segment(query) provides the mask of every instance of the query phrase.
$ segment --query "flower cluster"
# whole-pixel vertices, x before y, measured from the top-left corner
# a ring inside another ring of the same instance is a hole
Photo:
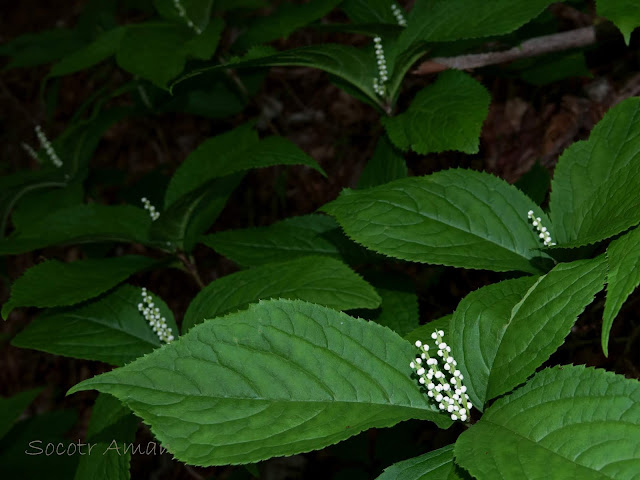
[[[28,144],[24,142],[20,144],[27,154],[35,160],[40,163],[42,161],[41,160],[38,156],[37,152]]]
[[[405,27],[408,25],[400,7],[394,3],[394,4],[391,5],[392,12],[395,17],[397,22],[399,26]]]
[[[146,197],[141,197],[141,201],[144,205],[144,209],[148,211],[153,221],[157,220],[159,218],[160,214],[156,209]]]
[[[426,387],[428,396],[436,401],[440,410],[448,412],[453,420],[466,421],[473,406],[469,400],[469,396],[466,393],[466,388],[462,383],[463,375],[457,368],[457,363],[450,353],[451,349],[443,340],[444,331],[440,330],[434,332],[431,336],[435,343],[439,359],[429,355],[429,346],[417,340],[415,344],[420,350],[420,354],[410,365],[419,378],[419,383]]]
[[[158,336],[160,340],[169,343],[174,340],[174,336],[172,334],[172,328],[168,327],[167,328],[166,319],[160,315],[160,311],[158,307],[155,307],[151,295],[147,292],[146,288],[142,288],[141,292],[142,296],[142,302],[138,304],[138,309]]]
[[[528,217],[532,222],[533,226],[537,229],[539,233],[539,237],[543,242],[544,246],[554,246],[557,244],[553,242],[551,236],[546,227],[542,226],[540,217],[535,217],[533,210],[528,210]]]
[[[63,163],[58,156],[50,142],[40,126],[38,124],[35,128],[35,132],[42,147],[53,164],[58,168],[62,167]]]
[[[187,15],[186,9],[185,9],[180,0],[173,0],[174,5],[177,10],[179,15],[184,19],[187,24],[189,28],[193,29],[198,35],[202,33],[201,29],[193,23],[193,22]]]
[[[388,75],[386,61],[382,45],[382,41],[381,37],[376,36],[374,39],[375,50],[379,73],[379,78],[374,78],[373,83],[373,88],[375,92],[380,96],[384,96],[386,89],[385,83],[388,79]]]

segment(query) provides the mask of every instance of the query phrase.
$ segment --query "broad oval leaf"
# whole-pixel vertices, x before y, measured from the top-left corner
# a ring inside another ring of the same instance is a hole
[[[146,269],[158,264],[157,260],[140,256],[130,255],[112,258],[80,260],[72,263],[65,263],[55,260],[49,260],[30,268],[12,284],[11,297],[2,307],[2,316],[5,320],[14,308],[27,306],[40,307],[55,307],[72,305],[97,296],[118,284],[136,272]]]
[[[607,294],[603,317],[602,336],[601,336],[603,352],[608,356],[608,346],[610,331],[614,321],[622,306],[628,297],[640,283],[640,227],[611,242],[607,250],[608,267],[607,280]]]
[[[212,282],[199,292],[187,309],[183,322],[184,331],[205,320],[245,308],[250,304],[262,299],[278,298],[299,299],[322,305],[339,310],[362,308],[375,308],[380,305],[381,299],[374,289],[346,265],[337,260],[325,257],[309,256],[285,262],[266,265],[228,275]]]
[[[486,173],[459,169],[451,169],[423,177],[408,178],[360,191],[344,190],[338,199],[324,206],[322,210],[334,216],[351,239],[379,253],[404,260],[461,267],[499,271],[519,270],[534,273],[542,271],[548,257],[540,252],[541,244],[535,230],[528,221],[527,212],[533,210],[547,222],[546,217],[534,203],[516,188],[496,177]]]
[[[40,315],[12,340],[12,345],[22,348],[29,348],[54,354],[77,358],[101,361],[114,365],[121,366],[150,352],[163,344],[136,307],[141,301],[141,289],[130,285],[124,285],[96,300],[73,308],[51,310]],[[171,311],[161,299],[152,294],[155,306],[159,308],[162,316],[177,338],[178,329]]]
[[[490,399],[509,391],[524,381],[563,343],[577,317],[593,300],[594,295],[603,289],[606,272],[606,261],[603,256],[594,259],[560,264],[547,274],[536,279],[529,277],[505,281],[482,288],[470,294],[461,301],[451,320],[451,347],[465,380],[472,403],[480,409]]]
[[[456,480],[460,478],[455,472],[456,468],[453,459],[453,455],[454,445],[452,444],[413,458],[399,462],[385,469],[384,472],[375,480]]]
[[[407,360],[415,354],[412,346],[387,328],[323,307],[299,301],[275,300],[261,302],[243,311],[197,326],[174,342],[121,368],[85,381],[72,388],[69,393],[93,389],[116,396],[148,424],[156,436],[177,459],[193,465],[215,465],[249,463],[276,456],[289,455],[321,448],[345,439],[370,427],[385,427],[410,418],[435,421],[441,428],[450,425],[451,421],[431,404],[411,376]]]
[[[640,454],[640,383],[605,371],[579,366],[561,366],[542,371],[514,393],[498,400],[473,427],[464,432],[457,440],[454,452],[457,462],[479,480],[516,479],[530,480],[544,478],[599,480],[609,479],[628,480],[637,479]]]
[[[565,151],[559,160],[553,177],[550,201],[550,216],[555,231],[554,237],[559,245],[570,247],[591,244],[615,235],[640,222],[640,197],[637,193],[640,189],[640,98],[635,97],[624,101],[612,108],[594,128],[588,140],[575,143]]]
[[[49,246],[72,243],[111,242],[131,242],[150,243],[148,234],[151,224],[151,220],[148,214],[141,208],[126,205],[118,206],[109,206],[97,204],[78,205],[54,211],[27,225],[23,225],[12,235],[5,239],[0,241],[0,255],[14,255]]]
[[[470,76],[461,72],[452,70],[440,74],[436,82],[420,91],[406,111],[394,117],[382,118],[383,123],[390,138],[397,147],[404,151],[411,149],[419,154],[437,153],[449,150],[456,150],[471,154],[479,151],[479,141],[482,125],[488,113],[490,98],[489,92],[478,82]]]

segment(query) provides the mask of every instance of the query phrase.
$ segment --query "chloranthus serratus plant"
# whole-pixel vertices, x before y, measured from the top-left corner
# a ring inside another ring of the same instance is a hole
[[[459,479],[640,479],[640,334],[634,290],[640,283],[640,102],[638,84],[640,6],[629,0],[566,1],[532,0],[326,0],[266,2],[262,0],[89,0],[30,9],[26,1],[6,8],[13,25],[2,43],[5,134],[0,182],[0,250],[3,279],[3,396],[0,400],[0,466],[11,478],[114,479],[181,479],[316,478],[400,480]],[[27,17],[51,28],[27,28]]]

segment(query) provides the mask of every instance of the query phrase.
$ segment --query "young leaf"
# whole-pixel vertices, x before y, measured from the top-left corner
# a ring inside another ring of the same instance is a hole
[[[99,63],[115,54],[119,48],[123,37],[128,29],[124,26],[120,26],[107,31],[103,33],[93,42],[65,57],[52,66],[49,77],[55,77],[67,75],[89,68]]]
[[[162,246],[172,249],[179,247],[187,251],[191,251],[199,238],[214,222],[224,207],[230,195],[240,182],[244,174],[234,174],[226,177],[211,180],[198,188],[182,196],[170,205],[168,209],[161,213],[159,219],[153,222],[150,231],[150,236],[152,240]]]
[[[149,80],[159,87],[164,88],[170,80],[178,76],[183,70],[186,60],[183,44],[187,36],[185,27],[171,23],[153,22],[148,22],[129,26],[121,40],[119,49],[116,54],[116,61],[120,67],[130,73]]]
[[[124,285],[96,300],[73,308],[49,310],[38,317],[13,339],[12,345],[70,357],[100,361],[119,366],[123,365],[150,352],[162,344],[157,335],[138,309],[138,305],[141,301],[141,289],[128,285]],[[172,313],[162,300],[154,295],[154,302],[176,337],[179,332]]]
[[[607,282],[607,294],[603,317],[602,333],[601,338],[603,351],[608,357],[608,345],[610,332],[613,322],[625,301],[640,283],[640,227],[611,242],[607,250],[608,267]]]
[[[202,237],[202,243],[242,266],[249,267],[288,260],[309,255],[322,255],[340,259],[340,247],[333,241],[334,233],[340,234],[338,225],[333,218],[324,215],[312,214],[295,217],[291,217],[268,226],[224,231]]]
[[[565,151],[559,160],[553,177],[550,201],[550,216],[555,231],[554,237],[559,245],[568,247],[581,246],[600,241],[617,234],[640,222],[640,197],[636,194],[640,189],[640,98],[635,97],[624,101],[612,108],[596,126],[591,133],[589,140],[575,143]]]
[[[603,16],[612,21],[619,29],[623,35],[627,46],[630,42],[630,36],[634,29],[640,26],[640,4],[634,0],[596,0],[597,14]]]
[[[131,448],[127,449],[126,446],[133,443],[139,421],[120,401],[110,395],[100,394],[94,404],[87,434],[86,442],[93,446],[91,453],[85,451],[85,455],[81,455],[74,479],[79,480],[85,480],[89,478],[101,478],[113,480],[130,480],[129,466],[131,459]]]
[[[9,430],[25,409],[36,397],[42,390],[40,387],[35,389],[27,390],[17,394],[9,398],[0,398],[0,438],[2,438]]]
[[[512,394],[498,400],[473,427],[462,433],[455,445],[454,454],[458,463],[477,478],[497,479],[572,478],[589,480],[614,479],[620,480],[637,478],[640,438],[640,383],[605,371],[579,366],[561,366],[545,370],[535,375],[533,379]]]
[[[183,321],[184,331],[205,320],[245,308],[250,304],[262,299],[278,298],[299,299],[341,310],[360,308],[377,308],[382,300],[372,287],[343,263],[327,257],[309,256],[286,262],[266,265],[228,275],[212,282],[199,293],[190,304]]]
[[[325,71],[342,79],[361,91],[364,95],[376,103],[380,101],[373,89],[373,80],[378,73],[374,54],[372,49],[366,49],[362,50],[351,46],[335,44],[307,46],[263,56],[253,57],[251,50],[246,58],[224,65],[214,65],[194,70],[177,79],[171,87],[172,89],[178,84],[192,77],[231,68],[254,68],[278,66],[297,66],[315,68]]]
[[[372,157],[368,162],[362,172],[357,185],[358,189],[373,187],[399,179],[408,177],[408,171],[405,160],[402,154],[395,149],[386,136],[381,136]]]
[[[546,255],[539,251],[542,244],[527,218],[527,212],[532,208],[548,224],[546,217],[532,201],[516,188],[489,174],[469,170],[451,169],[423,177],[413,177],[399,180],[380,186],[358,191],[344,190],[338,199],[324,206],[322,210],[334,216],[350,238],[372,250],[396,258],[412,261],[461,267],[501,271],[518,270],[535,273],[540,271]]]
[[[407,18],[408,25],[399,38],[398,52],[405,50],[417,42],[439,42],[502,35],[512,32],[540,14],[554,0],[493,0],[489,2],[481,0],[435,0],[417,2]]]
[[[488,400],[509,391],[527,379],[564,341],[579,314],[592,302],[595,294],[602,290],[606,273],[606,261],[603,256],[594,259],[559,264],[546,275],[536,278],[527,277],[493,284],[473,292],[463,299],[454,314],[451,324],[451,347],[465,380],[472,403],[481,410]]]
[[[281,137],[273,136],[260,141],[251,124],[245,124],[233,130],[207,140],[196,148],[185,160],[175,172],[167,189],[165,200],[165,206],[169,206],[182,196],[195,190],[211,180],[254,168],[259,168],[277,165],[306,165],[324,174],[320,166],[293,143]]]
[[[276,456],[290,455],[321,448],[345,439],[368,428],[389,426],[410,418],[432,420],[442,427],[452,424],[448,417],[438,412],[411,377],[407,362],[414,354],[414,347],[386,328],[324,307],[299,301],[263,301],[246,310],[199,325],[172,343],[123,367],[80,383],[68,392],[94,389],[116,396],[148,424],[156,436],[177,459],[193,465],[216,465],[250,463]]]
[[[75,51],[83,46],[82,40],[76,32],[70,29],[56,28],[57,29],[46,30],[36,33],[22,35],[0,46],[0,56],[7,56],[12,58],[4,68],[6,70],[16,68],[33,67],[38,65],[45,64],[55,61]]]
[[[490,98],[488,91],[478,82],[468,75],[459,71],[451,70],[440,74],[436,82],[420,91],[415,97],[407,111],[397,116],[381,119],[392,142],[403,151],[411,149],[420,154],[435,153],[450,150],[457,150],[467,153],[477,153],[479,149],[479,141],[482,125],[488,113]]]
[[[113,287],[138,271],[149,268],[158,262],[146,257],[129,255],[115,258],[81,260],[71,263],[65,263],[55,260],[49,260],[32,267],[13,283],[10,298],[2,307],[2,316],[5,320],[14,308],[26,306],[43,307],[54,307],[72,305],[97,296]]]
[[[244,51],[253,46],[289,36],[293,32],[328,14],[342,0],[316,0],[312,2],[301,4],[282,3],[272,12],[267,16],[257,18],[250,23],[245,33],[233,44],[233,48],[240,51]]]
[[[141,208],[130,206],[109,206],[97,204],[73,206],[55,211],[28,225],[24,225],[12,235],[5,239],[0,241],[0,255],[14,255],[48,246],[72,243],[109,242],[111,241],[149,243],[148,232],[151,222],[149,215]]]
[[[387,272],[383,273],[365,273],[364,278],[374,286],[381,299],[380,308],[372,313],[367,312],[359,315],[367,319],[388,327],[400,335],[404,336],[419,326],[418,300],[414,283],[408,277]]]
[[[347,15],[352,22],[357,24],[396,23],[391,6],[395,0],[345,0],[340,4],[340,8]]]
[[[397,463],[385,469],[384,472],[375,480],[455,480],[459,478],[455,473],[455,466],[453,460],[453,455],[454,445],[452,444],[416,457],[403,461]]]
[[[418,339],[424,343],[425,339],[429,339],[434,331],[443,330],[445,338],[448,338],[451,327],[451,319],[453,315],[449,314],[429,322],[418,327],[404,336],[404,338],[414,345]]]
[[[43,214],[43,206],[46,206],[46,210],[47,216],[55,211],[81,204],[84,196],[83,185],[76,183],[63,188],[43,189],[38,189],[32,192],[27,193],[19,200],[11,214],[11,220],[15,230],[19,231],[29,229],[33,225],[41,221]]]

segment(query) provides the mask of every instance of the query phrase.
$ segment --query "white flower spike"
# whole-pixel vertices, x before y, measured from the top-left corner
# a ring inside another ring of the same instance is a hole
[[[385,56],[384,55],[384,50],[382,46],[382,41],[381,37],[376,36],[374,39],[374,45],[378,67],[379,77],[374,78],[373,83],[373,88],[376,94],[380,96],[384,96],[386,92],[386,83],[388,79],[388,74]]]
[[[159,218],[160,214],[156,209],[146,197],[142,197],[141,200],[144,206],[144,209],[148,211],[150,216],[153,222]]]
[[[539,233],[539,237],[543,242],[544,246],[555,246],[557,243],[553,242],[551,236],[546,227],[542,226],[540,217],[535,217],[533,210],[528,210],[528,218],[532,221],[532,225],[536,228]]]
[[[51,143],[42,129],[39,124],[35,128],[35,132],[42,147],[45,151],[48,157],[54,165],[58,168],[62,167],[63,163],[55,151]]]
[[[444,332],[439,330],[430,335],[438,349],[437,353],[441,358],[442,366],[446,374],[441,369],[437,358],[428,356],[428,346],[420,341],[415,341],[415,346],[421,350],[421,354],[426,360],[428,370],[412,361],[410,366],[418,378],[420,384],[427,386],[427,393],[430,398],[435,398],[439,409],[450,414],[452,420],[466,421],[472,405],[466,392],[466,387],[462,384],[463,376],[458,369],[453,368],[457,363],[449,353],[451,349],[443,340]],[[444,395],[439,392],[452,392]],[[435,377],[436,381],[432,382]]]
[[[141,288],[142,302],[138,304],[138,309],[162,342],[169,343],[173,341],[174,337],[172,333],[172,328],[167,326],[165,317],[161,317],[159,308],[154,305],[151,295],[148,293],[146,288]]]
[[[181,0],[173,0],[174,5],[180,16],[184,19],[187,24],[189,28],[193,29],[198,35],[202,33],[202,31],[199,27],[194,24],[192,20],[187,16],[186,8],[182,5]]]
[[[391,5],[392,12],[399,26],[406,27],[407,23],[401,8],[397,5],[395,3]]]

